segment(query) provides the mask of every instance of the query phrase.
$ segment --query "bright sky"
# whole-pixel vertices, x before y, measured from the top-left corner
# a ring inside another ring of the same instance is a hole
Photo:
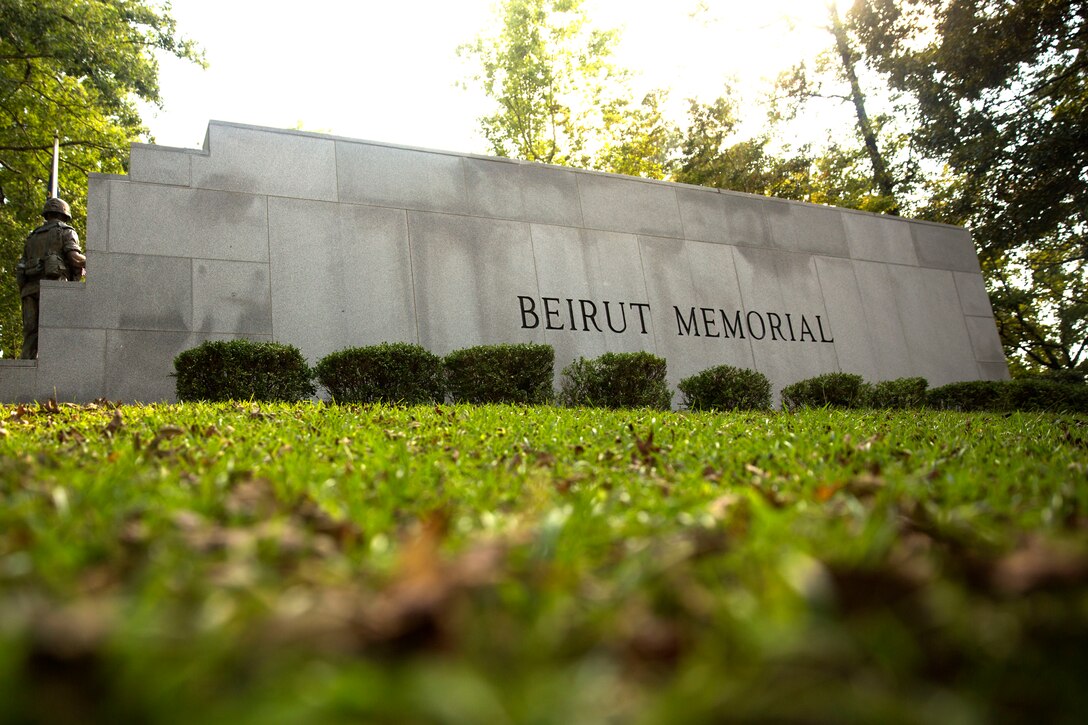
[[[209,119],[283,128],[301,126],[306,130],[429,148],[484,153],[488,148],[477,130],[476,118],[489,110],[483,95],[457,87],[471,69],[456,57],[457,46],[473,39],[492,20],[493,0],[317,0],[286,4],[240,0],[174,0],[171,7],[181,34],[200,42],[210,63],[207,70],[166,57],[160,62],[164,110],[145,109],[145,117],[158,144],[200,148]],[[825,0],[586,0],[586,7],[597,27],[623,29],[615,61],[639,74],[639,90],[666,87],[678,107],[688,96],[713,101],[728,77],[738,78],[740,89],[752,97],[783,68],[826,47],[831,37],[820,27],[826,15]]]

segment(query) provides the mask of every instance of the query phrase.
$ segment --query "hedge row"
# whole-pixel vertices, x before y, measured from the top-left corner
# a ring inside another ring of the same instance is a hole
[[[1053,412],[1088,413],[1088,385],[1082,382],[1070,382],[1041,378],[1028,378],[998,381],[973,381],[953,383],[927,390],[927,380],[919,377],[904,378],[872,384],[864,382],[861,376],[844,373],[830,373],[798,382],[781,390],[783,408],[791,410],[801,407],[832,407],[897,409],[926,408],[963,411],[996,412]]]
[[[324,356],[311,371],[297,348],[287,345],[236,340],[225,342],[208,342],[178,355],[174,362],[178,400],[301,400],[315,395],[314,379],[327,390],[334,403],[394,402],[412,404],[450,400],[457,402],[542,404],[553,401],[554,351],[548,344],[488,345],[456,350],[442,359],[416,344],[394,343],[349,348]],[[927,391],[927,381],[917,376],[869,384],[859,374],[829,373],[790,384],[781,390],[782,408],[825,407],[901,409],[927,407],[971,411],[1008,411],[1012,410],[1088,412],[1088,385],[1033,379],[955,383]],[[558,402],[565,405],[616,408],[643,407],[669,409],[673,396],[666,380],[666,360],[648,352],[631,353],[608,353],[592,359],[578,358],[563,370]],[[758,371],[721,365],[679,381],[682,406],[693,410],[762,410],[771,409],[771,385],[767,377]]]
[[[327,390],[334,403],[367,403],[382,402],[412,404],[443,401],[448,395],[456,402],[486,403],[495,402],[537,404],[551,401],[554,353],[550,346],[529,344],[482,346],[454,351],[443,359],[416,344],[392,343],[343,349],[323,357],[311,371],[297,347],[275,343],[254,343],[243,339],[226,342],[206,342],[175,357],[176,396],[180,401],[246,399],[265,401],[305,399],[315,394],[314,380]]]

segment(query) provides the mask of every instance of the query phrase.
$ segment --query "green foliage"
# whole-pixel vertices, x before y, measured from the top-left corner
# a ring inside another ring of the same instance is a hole
[[[459,54],[477,61],[480,73],[473,80],[481,83],[485,93],[499,108],[494,114],[480,119],[483,132],[494,154],[560,165],[588,166],[595,134],[603,131],[606,124],[602,114],[619,102],[611,85],[621,74],[610,61],[617,33],[592,29],[581,0],[505,0],[498,8],[500,27],[493,35],[483,35],[459,49]]]
[[[61,149],[59,194],[71,204],[76,229],[84,229],[88,172],[122,173],[127,165],[129,143],[147,137],[136,108],[136,99],[159,105],[157,52],[204,63],[194,44],[179,37],[169,11],[138,0],[0,0],[0,241],[0,349],[5,357],[16,357],[21,346],[22,327],[19,296],[13,273],[26,235],[39,224],[51,168],[54,130],[59,130]]]
[[[594,359],[578,358],[564,369],[559,399],[564,405],[609,408],[638,408],[643,407],[667,409],[671,406],[672,393],[666,382],[666,360],[647,352],[631,353],[606,353]]]
[[[925,156],[946,169],[948,182],[926,205],[926,217],[969,226],[978,248],[1000,334],[1011,364],[1028,368],[1075,368],[1088,361],[1088,193],[1084,130],[1088,125],[1088,45],[1082,0],[868,0],[855,4],[853,23],[875,67],[886,75],[894,89],[911,95],[917,105],[911,143]]]
[[[809,164],[808,159],[780,159],[766,151],[770,140],[766,135],[742,141],[735,140],[738,122],[736,103],[729,88],[726,93],[710,104],[704,104],[694,100],[690,101],[687,126],[679,143],[679,154],[673,165],[672,179],[678,182],[750,193],[800,199],[804,193],[796,189],[798,178],[807,176]]]
[[[548,402],[553,398],[554,350],[550,345],[528,344],[504,344],[479,346],[453,351],[443,359],[447,389],[454,402],[540,404]]]
[[[753,370],[721,365],[703,371],[680,381],[678,387],[683,395],[683,405],[692,410],[762,410],[771,408],[771,383],[763,373]]]
[[[242,339],[229,341],[208,341],[181,353],[174,360],[176,383],[176,394],[179,401],[213,401],[246,400],[291,402],[311,397],[314,393],[310,370],[297,347],[272,342],[257,342]]]
[[[930,390],[927,396],[927,405],[933,408],[962,411],[1012,412],[1016,411],[1033,412],[1061,412],[1088,413],[1088,386],[1081,383],[1063,383],[1034,378],[1024,378],[1005,381],[972,381],[953,383]]]
[[[619,37],[618,31],[592,28],[582,0],[504,0],[497,7],[497,26],[457,49],[459,54],[475,63],[476,73],[471,79],[497,107],[494,113],[479,119],[482,131],[495,155],[657,179],[665,178],[671,171],[678,132],[675,125],[664,117],[662,108],[668,92],[651,90],[638,102],[632,101],[629,72],[613,63],[612,54]]]
[[[337,403],[369,403],[380,402],[414,404],[441,401],[445,395],[441,359],[419,345],[407,343],[383,343],[373,346],[348,348],[330,354],[321,359],[315,367],[315,377]]]
[[[926,403],[926,397],[928,382],[924,377],[907,377],[878,382],[868,387],[864,397],[864,404],[869,407],[883,409],[910,409],[923,407]]]
[[[1066,368],[1052,369],[1043,369],[1037,372],[1023,375],[1018,375],[1017,377],[1033,378],[1037,379],[1066,384],[1081,384],[1088,383],[1088,365],[1081,369],[1070,369]]]
[[[864,401],[867,391],[867,386],[862,377],[855,374],[836,372],[813,377],[789,385],[781,390],[782,407],[787,410],[794,410],[804,407],[832,407],[851,408],[856,407]]]

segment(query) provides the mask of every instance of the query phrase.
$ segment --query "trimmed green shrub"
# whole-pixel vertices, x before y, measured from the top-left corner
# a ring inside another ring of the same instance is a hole
[[[1065,383],[1043,379],[1028,378],[1001,381],[1002,392],[1001,401],[1002,409],[1007,410],[1042,412],[1088,412],[1088,387],[1082,383]]]
[[[710,368],[690,377],[682,379],[678,386],[683,395],[683,405],[693,410],[754,410],[769,409],[771,405],[771,383],[763,373],[754,370],[723,365]]]
[[[363,403],[384,402],[414,404],[441,401],[445,396],[441,359],[419,345],[407,343],[383,343],[378,345],[348,348],[331,353],[320,360],[315,367],[316,380],[328,391],[335,403]]]
[[[1048,369],[1039,372],[1025,375],[1018,379],[1041,380],[1058,383],[1075,385],[1088,383],[1088,369]]]
[[[452,351],[443,359],[448,393],[455,402],[544,404],[553,399],[554,350],[550,345],[530,344],[500,344],[479,346]]]
[[[1008,412],[1013,411],[1036,412],[1088,412],[1088,386],[1080,383],[1066,384],[1035,378],[1026,378],[1004,381],[973,381],[953,383],[933,389],[927,396],[927,405],[932,408],[968,411]]]
[[[920,408],[926,404],[926,393],[928,386],[927,379],[920,377],[905,377],[876,383],[869,387],[865,396],[864,404],[869,407],[884,409],[897,409]]]
[[[593,359],[578,358],[564,369],[559,401],[566,405],[611,408],[631,408],[644,407],[667,409],[671,407],[672,392],[665,381],[666,373],[666,360],[647,352],[630,353],[607,353]]]
[[[315,391],[312,381],[312,373],[298,347],[272,342],[256,342],[241,339],[228,341],[207,341],[176,356],[174,360],[176,395],[179,401],[208,401],[215,402],[231,400],[281,401],[296,401],[312,397]]]
[[[787,386],[781,390],[782,405],[785,410],[792,410],[802,407],[841,407],[848,408],[855,407],[863,403],[867,392],[867,386],[860,375],[836,372],[805,379]]]
[[[964,411],[974,411],[997,410],[1001,396],[1000,383],[996,381],[977,380],[947,384],[930,390],[927,394],[927,407]]]

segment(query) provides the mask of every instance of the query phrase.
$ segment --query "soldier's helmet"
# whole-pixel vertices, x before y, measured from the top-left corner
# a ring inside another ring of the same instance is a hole
[[[71,212],[69,204],[62,199],[53,197],[46,200],[42,214],[44,216],[51,213],[62,215],[66,221],[71,221]]]

